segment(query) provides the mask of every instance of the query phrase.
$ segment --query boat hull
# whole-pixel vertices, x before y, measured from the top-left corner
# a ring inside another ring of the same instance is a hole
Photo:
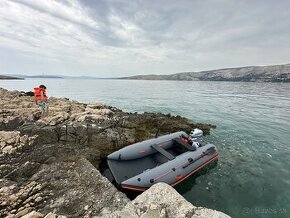
[[[165,181],[160,180],[157,182],[164,182],[172,186],[173,187],[184,181],[186,179],[195,173],[208,165],[212,162],[218,159],[219,155],[218,151],[213,157],[205,162],[201,165],[194,169],[189,173],[183,176],[178,176],[180,177],[175,178],[176,181],[172,183],[168,183]],[[122,189],[137,191],[144,191],[151,187],[151,185],[147,187],[138,186],[123,184],[121,186]],[[156,181],[155,183],[157,183]]]

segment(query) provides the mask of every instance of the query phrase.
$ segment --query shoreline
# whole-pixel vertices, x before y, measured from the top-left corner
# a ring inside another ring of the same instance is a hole
[[[189,203],[171,187],[162,183],[155,185],[132,201],[119,191],[105,178],[99,172],[97,168],[101,158],[105,157],[110,153],[127,145],[153,137],[157,135],[161,135],[180,130],[189,131],[194,128],[202,128],[206,134],[215,126],[208,124],[192,124],[188,119],[178,116],[165,115],[160,113],[145,113],[141,114],[124,112],[120,109],[99,103],[93,104],[86,104],[62,98],[49,97],[50,113],[48,117],[40,120],[40,109],[35,106],[33,98],[17,91],[10,91],[0,88],[1,101],[0,106],[0,141],[1,145],[0,156],[0,199],[2,203],[0,207],[0,216],[20,217],[33,212],[42,214],[42,217],[51,212],[68,217],[127,217],[137,217],[148,215],[152,213],[156,216],[165,213],[167,217],[204,217],[208,216],[219,217],[229,217],[224,213],[209,209],[196,207]],[[174,200],[169,197],[172,196],[181,202],[181,208],[176,208]],[[183,215],[175,214],[172,208],[183,211]],[[139,208],[147,204],[147,209],[143,211]],[[165,193],[159,196],[155,193]]]

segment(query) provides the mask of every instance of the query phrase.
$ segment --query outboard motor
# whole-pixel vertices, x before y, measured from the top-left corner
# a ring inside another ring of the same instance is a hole
[[[195,129],[191,131],[189,135],[192,140],[196,140],[198,138],[203,136],[203,131],[199,129],[195,128]]]
[[[203,131],[199,129],[196,128],[190,132],[189,137],[190,141],[192,141],[192,146],[196,148],[196,150],[199,146],[200,148],[200,146],[199,142],[195,141],[198,140],[196,139],[203,136]]]
[[[195,141],[192,141],[192,146],[196,148],[196,149],[200,147],[200,146],[199,142]]]

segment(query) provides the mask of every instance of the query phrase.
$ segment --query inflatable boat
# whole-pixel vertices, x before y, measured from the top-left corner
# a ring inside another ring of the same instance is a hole
[[[196,142],[191,136],[184,132],[178,132],[152,139],[130,145],[119,150],[107,156],[107,165],[108,167],[103,173],[110,181],[116,183],[117,186],[124,189],[143,191],[155,184],[159,182],[164,182],[172,186],[176,185],[194,173],[214,160],[218,158],[219,154],[216,149],[216,145],[205,143],[204,144]]]

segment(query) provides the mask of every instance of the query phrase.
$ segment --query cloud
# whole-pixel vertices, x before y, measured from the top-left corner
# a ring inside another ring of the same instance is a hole
[[[121,76],[138,74],[165,73],[171,73],[248,65],[262,65],[284,63],[289,62],[290,58],[290,22],[289,1],[258,1],[246,0],[242,1],[224,0],[211,1],[187,0],[176,1],[170,0],[148,1],[90,0],[83,1],[71,0],[1,0],[0,5],[0,56],[5,58],[5,62],[0,61],[0,73],[13,73],[23,71],[29,74],[37,74],[41,71],[54,74],[58,73],[62,74],[108,76]],[[10,64],[17,60],[17,64]]]

